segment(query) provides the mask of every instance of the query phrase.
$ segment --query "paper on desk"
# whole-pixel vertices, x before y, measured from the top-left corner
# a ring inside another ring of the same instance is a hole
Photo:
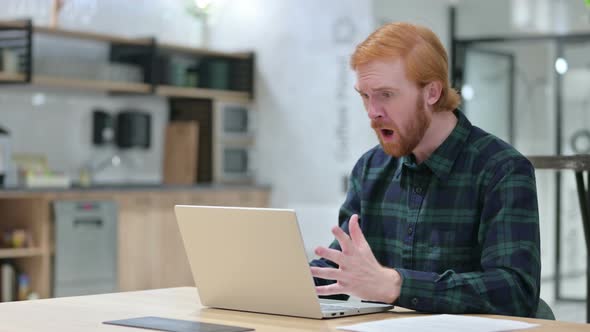
[[[507,331],[531,328],[539,325],[510,320],[485,318],[473,316],[450,315],[444,314],[442,315],[436,315],[417,317],[389,319],[338,327],[338,329],[362,332],[382,332],[401,331],[424,332],[439,332],[443,331],[466,332],[490,332]]]

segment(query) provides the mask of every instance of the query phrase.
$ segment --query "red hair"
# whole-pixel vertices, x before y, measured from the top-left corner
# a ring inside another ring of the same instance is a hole
[[[356,71],[358,66],[376,60],[401,58],[404,63],[407,78],[415,83],[421,88],[434,81],[439,81],[442,85],[442,90],[440,98],[434,105],[435,110],[454,110],[460,103],[460,97],[456,91],[450,87],[448,68],[448,57],[445,49],[438,37],[427,27],[400,22],[385,24],[368,36],[366,40],[359,44],[352,55],[350,61],[351,68]]]

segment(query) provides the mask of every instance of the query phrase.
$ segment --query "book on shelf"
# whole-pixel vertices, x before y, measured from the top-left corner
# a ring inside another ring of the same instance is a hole
[[[16,274],[16,270],[13,264],[9,262],[2,262],[0,266],[0,301],[5,302],[14,301],[16,298],[16,291],[17,285]]]
[[[20,300],[18,301],[32,299],[39,296],[37,294],[31,292],[30,281],[28,274],[20,272],[14,264],[9,260],[0,261],[0,302],[6,302]]]

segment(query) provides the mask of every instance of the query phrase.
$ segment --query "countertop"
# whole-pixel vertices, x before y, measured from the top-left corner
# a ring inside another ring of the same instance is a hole
[[[209,183],[205,184],[181,185],[171,185],[152,183],[121,183],[119,184],[95,184],[87,186],[74,185],[70,187],[56,187],[40,188],[16,187],[0,188],[0,192],[41,192],[86,191],[164,191],[169,190],[173,191],[200,190],[238,190],[243,189],[247,190],[254,189],[260,189],[265,190],[270,189],[270,185],[250,184],[213,184]]]
[[[175,185],[130,183],[126,184],[121,183],[119,184],[97,184],[89,186],[80,186],[76,185],[65,188],[40,188],[12,187],[0,189],[0,198],[23,197],[46,197],[61,196],[65,195],[70,196],[86,196],[120,194],[132,193],[139,194],[145,193],[172,192],[225,192],[229,191],[234,192],[268,191],[272,188],[268,185],[252,184],[213,184]]]

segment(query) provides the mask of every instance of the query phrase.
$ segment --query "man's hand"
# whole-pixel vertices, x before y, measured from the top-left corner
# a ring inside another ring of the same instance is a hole
[[[329,268],[311,267],[312,276],[319,278],[338,281],[335,284],[315,287],[318,295],[325,295],[344,294],[353,295],[364,300],[392,303],[399,297],[402,283],[401,275],[395,270],[381,266],[376,259],[360,228],[356,213],[349,219],[349,229],[350,237],[339,227],[333,227],[332,232],[340,244],[342,251],[321,247],[316,248],[315,253],[319,256],[338,264],[339,269]]]

